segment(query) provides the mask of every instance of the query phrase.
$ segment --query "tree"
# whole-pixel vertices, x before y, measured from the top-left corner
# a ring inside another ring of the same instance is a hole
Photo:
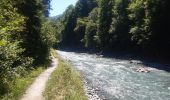
[[[78,17],[87,17],[89,12],[94,8],[98,5],[97,4],[95,0],[79,0],[76,5],[75,7],[75,11]]]
[[[141,49],[148,52],[148,51],[153,52],[163,53],[164,51],[168,52],[170,47],[169,34],[168,24],[169,24],[170,15],[168,11],[168,0],[79,0],[76,5],[68,8],[62,16],[57,23],[57,32],[61,38],[62,43],[67,46],[71,44],[76,46],[80,46],[84,45],[83,47],[89,48],[93,48],[103,50],[116,50],[114,49],[123,50],[131,48],[134,49],[134,48]]]
[[[151,19],[150,12],[148,8],[149,6],[148,7],[149,1],[147,0],[135,0],[130,4],[129,8],[128,8],[131,13],[129,14],[129,18],[134,21],[132,22],[134,23],[131,28],[130,31],[130,32],[132,35],[132,40],[137,42],[137,44],[146,45],[150,42],[150,37],[152,33],[151,32],[150,27]]]
[[[112,21],[111,26],[109,31],[111,35],[112,39],[111,37],[111,42],[112,48],[123,48],[121,49],[128,48],[130,45],[130,41],[131,43],[130,37],[131,39],[129,32],[129,28],[131,27],[129,27],[131,24],[129,20],[128,15],[127,9],[129,2],[129,0],[114,0],[114,5],[112,9]]]
[[[24,48],[21,47],[22,39],[21,35],[23,34],[24,25],[25,17],[17,13],[17,8],[14,8],[14,4],[12,1],[8,0],[2,0],[0,3],[0,82],[1,80],[0,89],[0,95],[7,92],[11,89],[10,84],[15,82],[16,75],[17,76],[19,76],[23,74],[25,70],[26,69],[30,66],[32,61],[31,58],[26,57],[22,55]]]
[[[64,26],[62,31],[61,32],[62,37],[61,35],[62,39],[61,40],[61,44],[66,45],[73,45],[75,43],[74,39],[75,41],[75,36],[74,29],[76,26],[76,18],[74,10],[74,6],[70,5],[64,13],[62,22]]]
[[[22,45],[25,49],[24,53],[25,55],[33,58],[34,59],[34,63],[35,65],[40,63],[41,62],[46,62],[44,61],[48,59],[48,57],[43,56],[48,54],[46,54],[46,50],[44,51],[42,50],[46,49],[45,45],[44,45],[42,40],[41,37],[41,26],[43,22],[44,17],[47,16],[49,8],[48,6],[50,2],[50,0],[20,0],[22,1],[18,2],[16,6],[18,7],[19,13],[27,18],[26,23],[26,28],[24,30],[25,34],[22,36],[23,40],[24,41]]]
[[[170,46],[170,42],[168,38],[169,36],[169,30],[167,26],[169,24],[169,20],[170,18],[167,10],[168,8],[168,2],[167,0],[161,1],[163,0],[133,0],[129,6],[128,10],[130,11],[129,17],[132,21],[133,19],[133,24],[130,30],[130,32],[132,35],[132,40],[138,42],[136,43],[144,48],[142,49],[150,49],[151,51],[155,51],[159,52],[164,51],[168,52],[167,51]]]
[[[44,30],[41,31],[42,21],[45,17],[44,16],[48,14],[43,14],[49,10],[44,6],[47,6],[49,2],[47,3],[42,2],[42,0],[1,0],[0,5],[0,83],[1,81],[0,88],[0,95],[2,95],[10,91],[12,85],[10,84],[15,84],[16,77],[20,77],[26,75],[31,68],[35,65],[33,65],[33,61],[39,64],[43,62],[49,57],[43,55],[48,55],[46,54],[50,52],[46,52],[48,49],[47,45],[51,45],[51,41],[44,39],[52,39],[48,37],[50,33],[50,32],[46,30],[45,31],[45,27],[44,23],[43,26]],[[43,32],[47,32],[48,34],[44,33],[41,32]],[[42,61],[42,62],[38,62],[38,61]],[[51,27],[48,28],[52,29]]]
[[[75,37],[76,41],[76,43],[80,44],[78,45],[83,45],[82,42],[83,44],[83,40],[85,33],[86,29],[86,25],[88,20],[85,16],[84,18],[79,18],[77,19],[77,23],[75,29],[74,30],[76,39]]]
[[[45,17],[49,17],[50,12],[49,12],[51,8],[50,2],[52,1],[50,0],[42,0],[43,8],[43,15],[44,13]]]
[[[100,8],[101,6],[101,10],[99,14],[99,20],[98,35],[100,43],[101,50],[102,49],[107,49],[109,47],[110,43],[110,36],[109,31],[112,20],[112,11],[113,1],[111,0],[102,0],[101,3]]]
[[[97,29],[98,25],[98,21],[99,17],[98,18],[99,13],[99,9],[97,7],[93,9],[89,14],[88,19],[87,17],[88,21],[86,22],[86,26],[84,40],[85,46],[86,48],[90,48],[97,49],[99,45],[98,44]]]
[[[52,26],[52,22],[50,22],[47,18],[45,22],[43,22],[41,29],[41,33],[40,38],[41,36],[42,43],[45,49],[42,49],[43,53],[44,52],[43,56],[44,54],[44,58],[49,57],[50,56],[50,52],[49,54],[51,48],[53,47],[57,40],[56,39],[56,34],[55,36],[56,30],[54,26]]]

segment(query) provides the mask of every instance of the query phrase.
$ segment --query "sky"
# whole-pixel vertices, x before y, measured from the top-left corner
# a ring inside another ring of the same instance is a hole
[[[51,17],[54,16],[62,14],[66,9],[68,6],[72,4],[75,5],[75,3],[79,0],[52,0],[51,2],[51,6],[52,10],[50,11],[50,15]]]

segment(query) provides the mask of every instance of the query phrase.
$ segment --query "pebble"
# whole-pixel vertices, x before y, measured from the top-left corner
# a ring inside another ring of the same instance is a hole
[[[84,82],[84,89],[86,93],[86,95],[88,98],[88,100],[104,100],[106,99],[101,99],[97,94],[95,91],[99,91],[99,88],[94,88],[96,89],[90,88],[91,87],[87,86],[87,82]]]

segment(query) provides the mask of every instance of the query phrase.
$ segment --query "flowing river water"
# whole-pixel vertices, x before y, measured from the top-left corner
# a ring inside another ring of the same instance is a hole
[[[94,55],[93,54],[81,53],[62,51],[57,51],[62,57],[72,63],[77,70],[80,71],[81,74],[87,83],[86,84],[94,90],[98,96],[107,100],[170,100],[170,73],[168,72],[140,64],[138,62],[140,61],[134,61],[134,63],[130,63],[129,60],[122,60],[114,58],[107,58]],[[142,67],[146,67],[148,68],[146,69],[150,71],[149,73],[145,73],[135,72],[137,71],[133,70]]]

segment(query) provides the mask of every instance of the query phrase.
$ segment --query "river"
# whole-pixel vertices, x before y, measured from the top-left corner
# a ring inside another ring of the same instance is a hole
[[[129,62],[129,60],[125,60],[113,58],[107,58],[98,56],[93,54],[81,53],[62,51],[57,51],[62,57],[72,63],[77,70],[80,71],[81,74],[87,83],[88,87],[90,87],[95,90],[96,93],[99,97],[104,98],[107,100],[170,100],[170,73],[166,71],[162,70],[161,70],[140,64],[140,61],[135,61],[132,63]],[[137,72],[133,70],[141,67],[145,67],[151,72],[147,73],[143,73]]]

